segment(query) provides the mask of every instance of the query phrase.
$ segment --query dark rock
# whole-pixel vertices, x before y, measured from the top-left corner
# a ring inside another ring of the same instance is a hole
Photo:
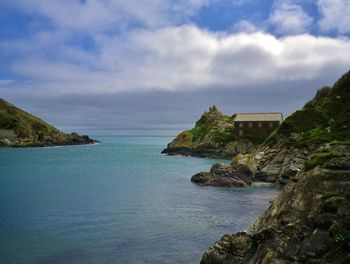
[[[243,187],[247,186],[251,184],[251,177],[248,175],[246,175],[230,166],[217,163],[211,167],[210,172],[201,172],[196,174],[191,177],[191,181],[197,183],[209,186],[224,187]]]
[[[203,184],[207,182],[213,178],[213,177],[210,173],[206,172],[201,172],[196,174],[191,177],[191,181],[196,183]]]
[[[250,233],[226,235],[206,251],[203,255],[202,264],[218,263],[222,264],[231,263],[247,264],[260,263],[299,263],[349,263],[350,257],[350,201],[349,197],[350,189],[350,169],[338,171],[338,167],[347,168],[338,161],[337,168],[331,167],[334,169],[316,168],[308,171],[302,170],[297,173],[298,181],[289,182],[263,215],[259,217],[250,229]],[[217,166],[213,171],[221,171],[221,167]],[[346,163],[346,159],[341,160]]]

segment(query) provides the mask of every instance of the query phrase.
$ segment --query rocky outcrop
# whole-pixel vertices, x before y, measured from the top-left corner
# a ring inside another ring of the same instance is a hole
[[[64,134],[64,136],[56,137],[48,137],[40,139],[36,138],[26,138],[4,139],[0,139],[0,147],[15,147],[19,148],[36,147],[48,147],[53,146],[76,145],[81,145],[94,144],[99,142],[93,139],[86,135],[80,135],[76,133],[72,133],[70,134]]]
[[[228,116],[223,114],[214,106],[210,107],[208,112],[204,112],[200,118],[196,123],[195,127],[189,130],[181,132],[174,140],[167,145],[167,148],[162,151],[163,154],[172,155],[177,155],[201,157],[222,158],[230,159],[239,153],[251,153],[256,148],[256,144],[254,144],[250,141],[245,139],[239,139],[234,136],[233,127],[233,121],[236,116]]]
[[[276,182],[283,185],[287,183],[290,178],[298,174],[304,167],[305,162],[310,154],[316,150],[316,146],[303,147],[301,148],[283,143],[272,146],[268,145],[263,145],[251,154],[244,155],[240,155],[241,163],[253,167],[253,178],[255,181]]]
[[[247,186],[251,184],[251,176],[243,167],[240,169],[234,169],[230,166],[225,165],[217,163],[212,166],[210,172],[201,172],[196,174],[192,176],[191,181],[196,183],[205,185],[209,186],[224,187],[243,187]]]
[[[248,232],[242,232],[234,234],[226,234],[204,253],[201,263],[206,264],[235,263],[316,263],[350,263],[350,146],[331,146],[327,153],[321,150],[313,157],[319,157],[319,160],[311,158],[307,161],[316,166],[311,169],[304,169],[291,179],[271,205],[260,218],[256,221]]]
[[[350,110],[349,106],[350,98],[350,71],[344,75],[334,84],[332,88],[326,87],[319,90],[314,98],[305,105],[302,109],[297,111],[283,121],[279,128],[270,135],[262,145],[260,145],[251,152],[245,155],[239,155],[242,164],[252,168],[252,180],[257,181],[276,182],[283,185],[287,183],[291,177],[296,176],[304,167],[305,161],[322,145],[328,143],[349,143],[350,135]],[[230,164],[234,168],[236,164]]]
[[[244,165],[253,174],[252,179],[286,184],[278,196],[264,213],[256,221],[248,231],[225,235],[204,253],[201,264],[223,264],[236,263],[240,264],[267,263],[285,264],[310,263],[350,263],[350,106],[350,71],[337,81],[332,88],[327,87],[319,90],[314,99],[307,103],[302,110],[297,111],[285,120],[278,129],[271,134],[264,144],[251,153],[237,156],[230,166]]]
[[[30,114],[24,111],[0,98],[0,147],[40,147],[49,146],[72,145],[92,144],[98,142],[85,135],[82,136],[76,133],[67,134],[60,131],[51,125],[37,117]]]
[[[238,139],[238,140],[226,144],[222,143],[209,142],[207,143],[201,143],[185,147],[171,145],[169,144],[167,148],[162,151],[162,154],[173,155],[177,155],[197,157],[208,158],[217,158],[230,159],[239,153],[251,153],[257,146],[247,140]]]

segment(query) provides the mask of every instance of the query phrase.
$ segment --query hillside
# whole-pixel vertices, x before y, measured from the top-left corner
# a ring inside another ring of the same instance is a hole
[[[230,166],[225,169],[221,168],[222,174],[215,173],[215,180],[223,175],[235,175],[237,164],[250,169],[249,175],[253,181],[258,181],[277,182],[281,184],[285,184],[302,170],[310,156],[315,153],[320,146],[324,144],[341,145],[350,145],[350,71],[344,75],[331,87],[327,87],[320,89],[312,100],[307,103],[302,109],[297,111],[287,118],[282,123],[266,140],[263,144],[250,153],[243,155],[237,155]],[[314,155],[314,160],[321,160],[325,157],[332,156],[337,156],[337,153],[327,152]],[[213,180],[213,175],[202,173],[192,178],[196,183],[198,178],[202,182],[204,177],[197,177],[205,175],[207,176],[204,178]]]
[[[313,100],[309,101],[301,110],[297,111],[287,118],[275,132],[269,138],[266,143],[270,145],[274,144],[279,140],[283,140],[292,143],[296,143],[300,146],[309,146],[315,144],[319,144],[323,142],[338,141],[346,141],[350,140],[350,71],[341,77],[332,87],[325,87],[319,90]],[[298,138],[294,136],[298,134]]]
[[[239,152],[244,153],[249,153],[254,148],[254,144],[246,140],[237,140],[234,135],[233,130],[233,121],[236,116],[228,116],[223,114],[214,106],[210,107],[208,112],[204,112],[198,121],[196,122],[195,127],[189,130],[181,132],[162,152],[171,155],[181,155],[203,157],[210,157],[231,158]]]
[[[251,176],[253,180],[261,180],[281,183],[286,185],[279,195],[253,225],[249,231],[225,235],[204,253],[201,264],[240,263],[350,263],[350,120],[350,71],[339,79],[333,86],[320,89],[312,100],[285,120],[278,129],[273,132],[263,145],[253,152],[246,155],[237,155],[229,167],[221,168],[221,175],[204,175],[212,181],[214,176],[224,178],[225,174],[237,176],[237,172],[240,166],[244,168],[245,176]]]
[[[0,98],[0,146],[26,147],[35,146],[44,146],[65,145],[88,144],[96,142],[87,136],[81,136],[76,133],[68,134],[64,133],[37,117],[28,113]]]

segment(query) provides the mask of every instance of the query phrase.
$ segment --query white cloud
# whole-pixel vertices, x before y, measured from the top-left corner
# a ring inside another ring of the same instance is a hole
[[[233,31],[238,32],[242,32],[251,33],[256,32],[260,30],[259,28],[249,21],[245,20],[242,20],[237,23],[233,25]]]
[[[335,31],[342,34],[350,33],[350,0],[318,0],[317,5],[318,3],[319,10],[322,16],[319,22],[320,29],[326,32],[334,30]]]
[[[350,41],[346,39],[336,39],[306,35],[298,35],[280,38],[264,32],[232,34],[214,33],[203,30],[191,25],[176,27],[168,27],[155,30],[138,30],[119,37],[103,36],[95,37],[100,51],[94,54],[83,52],[79,48],[75,56],[74,48],[65,46],[59,41],[56,46],[53,41],[35,42],[37,49],[33,43],[22,42],[18,51],[23,57],[12,64],[12,73],[30,79],[33,83],[22,85],[38,91],[45,88],[45,93],[83,94],[87,93],[98,94],[152,90],[179,91],[187,90],[210,89],[214,87],[229,87],[233,89],[244,86],[256,86],[278,80],[310,80],[319,78],[332,72],[338,75],[347,70],[350,65]],[[48,58],[41,54],[46,45],[56,51],[56,59]],[[5,50],[12,44],[7,43]],[[25,50],[26,45],[31,52]],[[17,47],[15,42],[12,47]]]
[[[83,1],[63,0],[57,1],[35,0],[28,1],[26,0],[13,0],[10,5],[15,5],[27,12],[44,16],[56,26],[61,29],[76,30],[88,32],[96,32],[106,30],[110,31],[127,29],[130,26],[137,25],[149,28],[178,24],[185,21],[191,16],[200,8],[218,0],[148,0],[150,1],[138,0],[127,1],[121,0],[106,0],[102,1],[96,0]]]
[[[298,34],[308,32],[309,27],[313,24],[313,19],[305,12],[300,4],[295,0],[276,0],[273,6],[267,23],[271,25],[275,28],[275,32],[281,34]]]

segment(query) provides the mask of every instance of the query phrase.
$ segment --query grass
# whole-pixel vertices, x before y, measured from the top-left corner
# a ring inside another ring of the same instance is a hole
[[[231,142],[235,140],[235,137],[233,133],[231,132],[220,131],[216,130],[213,134],[212,137],[213,141],[214,141],[218,143],[226,143]]]
[[[2,99],[0,99],[0,128],[5,129],[13,129],[19,138],[29,138],[48,137],[57,136],[55,137],[66,135],[44,121],[24,111],[9,103]]]
[[[305,163],[305,168],[306,170],[310,170],[314,168],[319,165],[323,164],[324,163],[328,160],[332,158],[338,157],[342,157],[345,155],[342,153],[333,152],[327,151],[323,151],[325,152],[319,152],[312,155],[311,156]]]
[[[350,71],[344,75],[331,87],[325,87],[319,90],[316,95],[311,101],[307,102],[301,110],[295,112],[284,121],[278,129],[274,133],[270,135],[266,142],[274,144],[278,137],[290,138],[292,133],[297,133],[302,135],[301,139],[296,143],[304,145],[318,144],[324,142],[336,141],[348,142],[350,137]]]

